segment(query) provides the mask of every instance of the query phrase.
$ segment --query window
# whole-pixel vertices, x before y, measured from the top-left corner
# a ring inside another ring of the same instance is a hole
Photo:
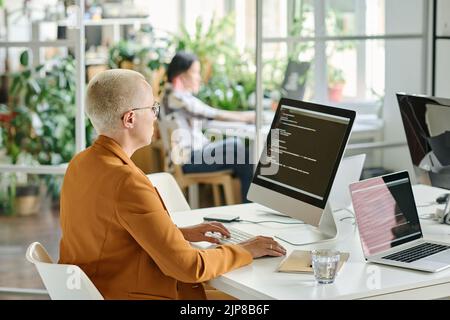
[[[385,63],[386,41],[393,39],[407,39],[412,38],[423,39],[422,10],[417,10],[418,14],[410,19],[404,19],[394,28],[386,22],[386,0],[290,0],[282,1],[268,0],[263,2],[263,50],[262,55],[264,65],[272,63],[273,59],[283,59],[285,64],[291,59],[310,62],[312,66],[307,77],[305,99],[331,104],[347,103],[345,104],[374,105],[379,104],[385,90]],[[396,13],[401,15],[401,9],[413,4],[401,0],[397,5],[398,10]],[[263,83],[267,84],[267,79],[281,79],[266,72],[263,76]],[[422,9],[423,0],[417,0],[413,3]]]

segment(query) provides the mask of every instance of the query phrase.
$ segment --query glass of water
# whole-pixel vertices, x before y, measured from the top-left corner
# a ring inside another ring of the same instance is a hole
[[[318,283],[323,284],[328,284],[333,283],[336,276],[337,271],[340,258],[340,252],[336,250],[324,249],[317,250],[313,250],[311,253],[312,259],[312,265],[315,277]]]

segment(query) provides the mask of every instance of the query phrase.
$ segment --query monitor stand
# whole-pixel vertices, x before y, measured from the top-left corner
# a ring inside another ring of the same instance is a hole
[[[336,239],[338,234],[337,228],[333,214],[328,202],[322,214],[318,227],[306,224],[299,229],[282,231],[275,235],[275,237],[288,243],[295,246],[299,246],[304,245],[327,241],[331,241]]]

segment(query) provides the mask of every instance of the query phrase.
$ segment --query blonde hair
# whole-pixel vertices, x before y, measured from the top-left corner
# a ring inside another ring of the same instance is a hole
[[[113,132],[120,128],[121,117],[126,112],[133,108],[137,107],[142,100],[142,93],[144,89],[145,78],[139,73],[131,70],[121,69],[114,69],[101,72],[95,76],[88,84],[86,95],[86,113],[98,133],[107,132]]]

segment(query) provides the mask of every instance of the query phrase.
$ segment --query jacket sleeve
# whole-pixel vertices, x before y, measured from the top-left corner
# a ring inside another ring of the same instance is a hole
[[[248,251],[237,245],[227,245],[219,246],[213,249],[201,250],[193,248],[184,238],[180,230],[175,226],[160,200],[154,188],[144,175],[128,173],[118,185],[116,212],[119,221],[122,225],[155,262],[164,274],[180,281],[188,283],[194,283],[207,281],[231,270],[251,263],[253,258]]]

